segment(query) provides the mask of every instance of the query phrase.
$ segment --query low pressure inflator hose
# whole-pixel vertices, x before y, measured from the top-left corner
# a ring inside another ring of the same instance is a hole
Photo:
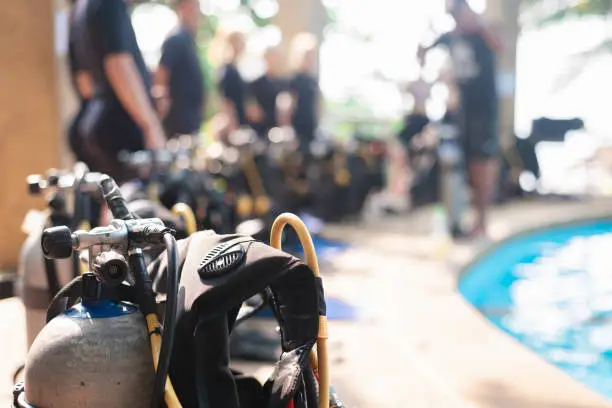
[[[311,236],[306,227],[299,217],[290,213],[283,213],[277,217],[272,226],[271,233],[271,246],[280,250],[282,249],[282,233],[285,226],[289,225],[293,227],[297,234],[305,254],[305,262],[312,270],[315,276],[320,278],[320,274],[316,252]],[[313,349],[310,355],[310,359],[312,367],[317,373],[319,381],[319,408],[329,408],[330,400],[330,385],[328,355],[327,345],[328,331],[328,326],[326,316],[319,316],[319,329],[317,341],[316,354]]]
[[[178,216],[182,219],[185,224],[187,234],[191,235],[197,232],[197,225],[195,216],[193,211],[187,204],[183,203],[178,203],[173,206],[171,210],[173,214]]]

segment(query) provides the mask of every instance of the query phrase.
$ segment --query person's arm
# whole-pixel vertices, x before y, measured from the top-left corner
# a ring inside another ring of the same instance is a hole
[[[150,101],[142,79],[131,55],[127,53],[119,53],[106,56],[104,60],[104,66],[106,74],[113,89],[122,105],[132,118],[145,132],[160,125]]]
[[[289,126],[291,125],[296,103],[295,104],[296,97],[294,93],[286,90],[278,94],[276,101],[276,109],[278,121],[279,126]]]
[[[265,117],[265,114],[258,101],[256,96],[258,92],[259,80],[256,80],[247,86],[246,101],[245,100],[246,106],[245,106],[247,118],[251,123],[256,124],[261,124]]]
[[[240,126],[237,112],[233,102],[232,101],[230,95],[232,92],[231,88],[235,79],[227,66],[223,70],[221,77],[218,84],[219,91],[221,95],[221,112],[225,119],[230,130],[236,130]]]
[[[180,60],[183,49],[183,45],[178,36],[171,36],[163,43],[161,57],[156,71],[153,77],[153,85],[152,94],[156,102],[157,111],[160,117],[164,118],[170,109],[172,101],[170,95],[170,78],[173,72],[177,69],[180,64]]]
[[[276,99],[276,112],[278,124],[280,126],[291,126],[297,103],[297,84],[294,77],[283,86],[284,89],[279,93]]]
[[[160,64],[154,74],[153,79],[153,86],[151,92],[154,100],[155,100],[157,112],[160,118],[164,119],[170,110],[171,100],[169,93],[169,85],[170,72],[164,65]]]
[[[442,45],[447,45],[450,39],[451,33],[445,33],[438,37],[432,44],[428,46],[424,46],[420,45],[417,51],[417,55],[420,63],[423,65],[426,56],[429,51]]]
[[[71,28],[69,37],[68,52],[68,62],[70,66],[71,72],[74,78],[74,84],[78,93],[82,99],[89,100],[93,95],[93,79],[88,71],[78,58],[76,49],[75,38]]]
[[[481,26],[481,32],[485,41],[491,49],[495,52],[502,52],[504,48],[503,42],[501,38],[493,27],[483,23]]]
[[[95,21],[97,32],[101,39],[100,44],[104,67],[109,82],[122,105],[138,126],[143,130],[145,146],[149,149],[159,149],[164,147],[165,137],[162,128],[151,103],[143,79],[129,50],[129,44],[125,37],[129,38],[128,30],[132,30],[126,8],[123,0],[104,0]]]
[[[75,73],[75,81],[77,89],[80,95],[84,100],[88,100],[92,98],[93,94],[93,81],[89,72],[84,70],[80,70]]]

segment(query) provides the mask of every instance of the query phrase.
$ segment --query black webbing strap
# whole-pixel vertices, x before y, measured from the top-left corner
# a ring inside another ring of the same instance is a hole
[[[80,276],[75,278],[58,292],[51,301],[47,310],[46,321],[47,323],[57,316],[65,311],[70,307],[73,306],[81,295],[82,291],[82,277]]]
[[[210,320],[201,320],[197,325],[194,333],[196,380],[196,389],[199,408],[214,408],[218,407],[231,408],[240,408],[237,389],[232,372],[229,367],[229,332],[227,318],[224,314]]]
[[[74,305],[82,295],[83,291],[83,286],[82,275],[73,280],[58,292],[51,302],[47,310],[46,321],[47,323]],[[134,303],[136,298],[133,287],[126,284],[122,284],[116,287],[100,286],[100,293],[97,293],[101,299],[113,300],[118,302],[122,301],[126,301]]]
[[[59,291],[60,290],[60,286],[55,263],[55,260],[44,257],[44,267],[47,281],[49,300],[52,300]]]

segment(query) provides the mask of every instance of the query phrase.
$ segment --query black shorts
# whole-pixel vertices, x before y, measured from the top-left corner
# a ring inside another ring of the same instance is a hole
[[[463,146],[466,159],[488,159],[497,157],[500,151],[499,140],[499,135],[497,115],[495,112],[488,112],[484,110],[469,112],[463,112],[460,120],[461,136],[460,138]]]

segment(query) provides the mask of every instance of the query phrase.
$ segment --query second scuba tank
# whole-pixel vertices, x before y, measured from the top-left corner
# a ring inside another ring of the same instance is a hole
[[[438,124],[439,142],[438,153],[441,165],[440,188],[440,195],[448,217],[448,226],[450,234],[455,237],[460,236],[463,232],[462,225],[462,221],[467,205],[467,189],[465,171],[465,160],[463,152],[458,141],[458,130],[456,126],[448,124]]]
[[[45,259],[40,244],[42,230],[29,234],[21,249],[18,271],[20,279],[17,286],[17,291],[25,306],[26,316],[27,344],[29,348],[40,331],[44,326],[47,308],[53,293],[66,284],[74,277],[74,268],[72,259],[52,260]],[[50,286],[56,286],[55,290]]]
[[[30,213],[24,224],[24,230],[29,234],[21,248],[18,270],[19,280],[17,286],[17,292],[24,304],[26,311],[27,344],[29,348],[37,335],[45,324],[45,315],[49,303],[57,291],[73,279],[77,273],[74,259],[61,259],[53,260],[45,258],[40,244],[43,228],[55,225],[70,224],[71,220],[66,212],[65,202],[61,195],[57,194],[50,198],[48,207],[51,213],[47,216],[40,212],[40,221],[34,213]]]

